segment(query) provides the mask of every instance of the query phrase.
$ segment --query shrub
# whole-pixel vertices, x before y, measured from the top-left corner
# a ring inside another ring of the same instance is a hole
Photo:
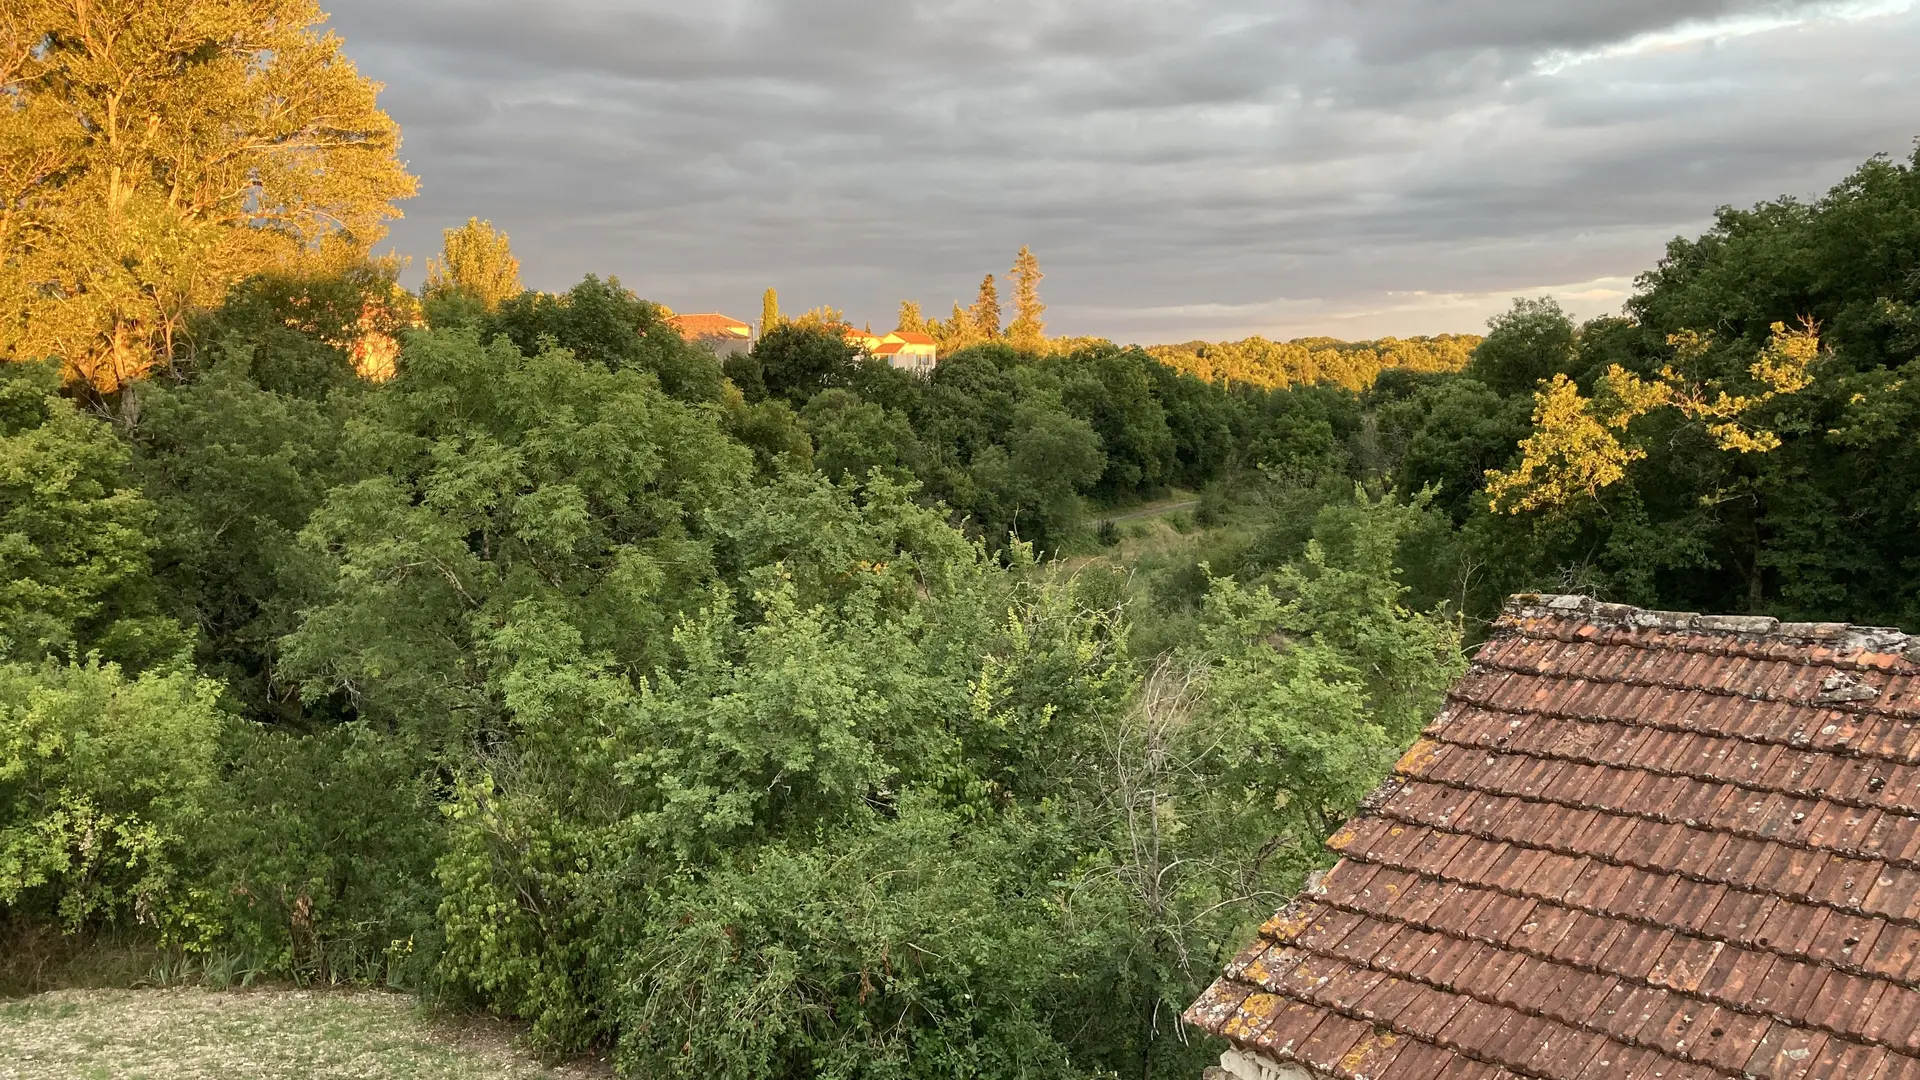
[[[217,684],[180,673],[148,673],[129,680],[116,665],[91,662],[75,665],[0,665],[0,907],[27,918],[56,917],[67,930],[127,917],[176,937],[196,933],[196,919],[180,870],[183,838],[200,829],[216,774],[218,739],[226,719],[216,708]]]
[[[978,1076],[1041,1078],[1080,1076],[1053,1029],[1055,1007],[1075,965],[1069,936],[1060,933],[1058,897],[1045,884],[1068,869],[1039,831],[1011,817],[984,824],[920,803],[907,805],[899,818],[844,832],[829,843],[769,846],[665,897],[628,939],[633,942],[617,992],[622,1067],[632,1075],[770,1080],[787,1077],[892,1078]]]
[[[393,985],[419,985],[438,948],[432,916],[438,897],[432,881],[433,863],[443,846],[445,827],[414,759],[392,739],[356,722],[305,736],[251,724],[237,725],[228,741],[229,767],[196,850],[207,869],[208,894],[214,898],[222,943],[259,969],[306,982],[386,982]]]

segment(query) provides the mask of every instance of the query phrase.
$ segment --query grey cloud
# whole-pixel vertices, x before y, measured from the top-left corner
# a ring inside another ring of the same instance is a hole
[[[531,286],[561,289],[587,272],[610,273],[675,308],[750,311],[762,286],[777,285],[790,306],[831,303],[879,324],[903,295],[939,311],[1029,243],[1042,256],[1054,331],[1150,339],[1339,326],[1359,332],[1474,329],[1486,313],[1463,300],[1422,309],[1399,294],[1486,294],[1628,276],[1650,265],[1672,233],[1700,228],[1717,204],[1823,190],[1871,152],[1905,150],[1920,116],[1920,15],[1910,10],[1865,22],[1821,17],[1835,5],[1693,0],[1594,2],[1475,0],[1031,0],[714,0],[707,2],[344,0],[333,21],[406,134],[405,153],[424,184],[392,238],[421,265],[445,227],[476,213],[508,229]],[[1803,25],[1545,66],[1652,34],[1734,17],[1794,18]]]

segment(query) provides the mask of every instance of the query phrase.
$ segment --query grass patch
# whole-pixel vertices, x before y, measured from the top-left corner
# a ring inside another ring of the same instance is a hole
[[[25,1080],[83,1077],[105,1080],[209,1080],[242,1076],[258,1080],[482,1080],[582,1080],[612,1075],[595,1061],[558,1067],[544,1066],[516,1048],[512,1027],[487,1020],[438,1016],[422,1011],[411,996],[370,992],[280,990],[220,993],[196,988],[155,990],[62,990],[0,1004],[0,1079]]]

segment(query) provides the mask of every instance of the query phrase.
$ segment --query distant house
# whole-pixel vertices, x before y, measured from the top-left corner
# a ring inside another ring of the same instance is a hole
[[[1214,1076],[1245,1080],[1911,1080],[1920,1073],[1920,639],[1890,629],[1646,611],[1573,596],[1516,597],[1429,729],[1329,845],[1341,861],[1274,917],[1185,1016],[1231,1044]]]
[[[887,338],[859,329],[848,329],[843,336],[849,345],[874,354]]]
[[[848,331],[847,338],[849,343],[861,348],[877,358],[885,360],[894,368],[923,374],[932,371],[938,362],[937,344],[930,335],[916,331],[895,330],[883,336],[878,336],[862,331]]]
[[[706,346],[720,358],[743,354],[752,347],[754,336],[751,324],[717,313],[674,315],[669,321],[687,342]]]
[[[938,349],[934,338],[924,332],[897,330],[890,334],[881,346],[882,350],[893,350],[885,353],[893,367],[920,372],[931,371],[938,363]]]

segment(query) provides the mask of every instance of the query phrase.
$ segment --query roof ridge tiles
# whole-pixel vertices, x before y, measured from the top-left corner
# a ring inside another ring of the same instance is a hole
[[[1860,626],[1843,623],[1783,622],[1771,616],[1716,615],[1643,609],[1624,604],[1604,603],[1584,595],[1520,593],[1509,599],[1495,627],[1519,628],[1532,619],[1579,622],[1599,628],[1635,630],[1664,630],[1700,635],[1723,635],[1751,639],[1772,639],[1794,644],[1827,646],[1837,653],[1861,652],[1899,655],[1909,663],[1920,666],[1920,635],[1910,635],[1896,628]]]
[[[1491,699],[1473,698],[1463,691],[1472,675],[1494,673],[1526,676],[1537,679],[1693,693],[1816,710],[1827,710],[1854,715],[1880,716],[1895,720],[1920,719],[1920,693],[1912,686],[1901,686],[1902,694],[1883,694],[1878,690],[1870,697],[1859,696],[1863,685],[1860,681],[1835,681],[1832,687],[1811,698],[1790,697],[1766,691],[1743,691],[1715,685],[1693,685],[1659,681],[1648,677],[1596,677],[1591,675],[1559,672],[1539,667],[1527,668],[1515,661],[1476,659],[1467,676],[1450,691],[1447,698],[1510,712],[1581,717],[1585,714],[1561,712],[1533,704],[1518,708],[1498,706]],[[1904,697],[1911,700],[1906,705],[1885,701],[1881,698]]]

